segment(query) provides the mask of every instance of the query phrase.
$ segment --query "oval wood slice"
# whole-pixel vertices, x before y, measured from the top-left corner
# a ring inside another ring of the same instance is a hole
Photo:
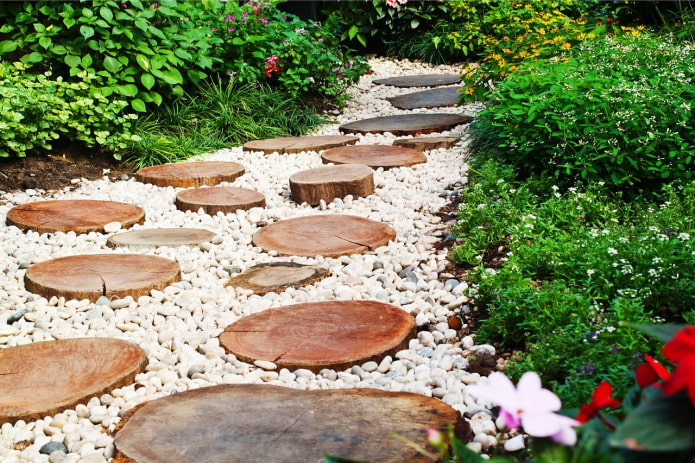
[[[456,106],[459,101],[460,91],[464,88],[458,85],[453,87],[444,87],[432,89],[386,98],[393,106],[402,109],[412,109]]]
[[[294,201],[301,204],[305,202],[311,205],[317,205],[322,200],[329,202],[336,198],[342,198],[351,194],[354,198],[366,196],[374,192],[373,170],[365,165],[351,164],[332,166],[325,166],[307,170],[296,173],[289,178],[291,196]]]
[[[225,286],[239,287],[251,290],[255,293],[261,295],[271,292],[279,293],[290,287],[297,287],[311,284],[327,276],[329,273],[327,269],[317,266],[304,265],[290,262],[275,262],[255,265],[242,273],[231,278]]]
[[[428,428],[445,430],[448,424],[461,422],[457,411],[439,400],[414,393],[381,391],[376,389],[322,390],[306,391],[271,385],[244,384],[240,385],[220,385],[190,390],[145,403],[131,415],[115,437],[117,456],[128,458],[118,461],[130,461],[138,463],[242,463],[260,461],[279,463],[320,462],[323,454],[360,461],[387,463],[421,463],[433,461],[388,433],[394,432],[429,450],[426,433]]]
[[[140,207],[119,202],[91,200],[50,200],[30,203],[14,207],[7,214],[6,221],[7,225],[14,225],[21,229],[28,229],[43,233],[65,232],[72,231],[78,233],[101,232],[108,223],[119,222],[124,229],[136,224],[142,224],[145,220],[145,211]]]
[[[144,229],[131,231],[110,236],[107,240],[107,244],[112,247],[123,246],[190,246],[211,241],[216,235],[208,230],[189,228],[161,228],[159,229]]]
[[[152,184],[162,187],[178,187],[187,188],[205,186],[213,186],[223,182],[231,182],[245,173],[244,166],[233,162],[208,161],[204,162],[193,162],[171,163],[148,167],[136,171],[136,178],[139,182]]]
[[[80,338],[32,343],[0,350],[0,422],[14,422],[20,419],[30,421],[54,414],[112,390],[132,383],[136,374],[143,371],[147,363],[146,354],[136,345],[122,340],[106,338]]]
[[[367,133],[380,133],[389,132],[394,135],[398,136],[407,135],[419,135],[448,130],[458,125],[470,122],[473,119],[469,116],[464,116],[453,114],[401,114],[403,115],[385,116],[365,119],[344,124],[339,127],[340,131],[346,133],[366,134]]]
[[[137,297],[148,294],[153,289],[162,290],[167,286],[180,279],[180,268],[178,263],[161,257],[135,254],[94,254],[69,256],[50,260],[33,265],[26,270],[24,281],[26,290],[49,298],[53,296],[79,300],[84,299],[95,301],[100,297],[121,298],[128,296]]]
[[[420,151],[427,151],[442,148],[449,149],[454,146],[459,139],[455,137],[417,137],[413,138],[401,139],[394,140],[393,145],[413,149]]]
[[[445,85],[457,84],[461,82],[461,77],[457,74],[426,74],[422,75],[399,76],[374,80],[373,83],[379,85],[385,85],[405,88],[410,87],[433,87]]]
[[[325,136],[282,137],[270,139],[251,141],[244,144],[242,148],[246,151],[260,151],[266,154],[275,153],[297,153],[305,151],[318,151],[339,146],[342,146],[356,143],[359,138],[351,136],[339,136],[327,135]]]
[[[176,205],[179,210],[196,212],[201,208],[206,214],[214,215],[218,212],[226,213],[232,213],[239,209],[246,210],[256,207],[264,207],[266,203],[264,195],[253,190],[243,188],[231,187],[213,187],[211,188],[202,188],[185,190],[178,193],[176,197]]]
[[[379,168],[408,167],[417,164],[426,162],[427,158],[422,152],[412,149],[398,146],[380,145],[356,145],[346,147],[334,148],[323,153],[321,157],[324,163],[347,164],[360,164],[375,168]]]
[[[252,239],[255,246],[260,247],[267,251],[276,251],[281,255],[338,257],[339,256],[365,252],[387,244],[395,235],[393,229],[381,223],[355,216],[335,214],[310,216],[284,220],[271,224],[256,232]]]

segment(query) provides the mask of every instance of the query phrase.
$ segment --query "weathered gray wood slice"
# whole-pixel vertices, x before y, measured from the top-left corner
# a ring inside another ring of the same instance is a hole
[[[356,145],[346,147],[334,148],[323,153],[321,157],[324,163],[347,164],[355,164],[368,166],[372,168],[377,168],[381,167],[386,169],[396,167],[408,167],[417,164],[426,162],[427,158],[422,152],[408,148],[396,146],[382,145]]]
[[[256,207],[264,207],[266,203],[264,195],[253,190],[243,188],[231,187],[211,187],[185,190],[181,191],[177,194],[175,203],[179,210],[196,212],[201,208],[206,214],[214,215],[218,212],[226,213],[232,213],[239,209],[246,210]]]
[[[314,283],[325,277],[330,273],[324,267],[305,265],[289,262],[275,262],[255,265],[240,274],[233,277],[227,282],[225,286],[239,287],[251,290],[255,293],[261,295],[271,292],[279,293],[290,287],[298,287]]]
[[[459,86],[442,87],[386,98],[393,106],[402,109],[430,108],[456,106],[459,101],[460,92],[463,87]]]
[[[52,200],[35,202],[17,206],[8,211],[5,222],[9,225],[14,225],[21,229],[28,229],[43,233],[65,232],[72,231],[78,233],[101,232],[108,223],[119,222],[124,229],[136,224],[142,224],[145,220],[145,211],[140,207],[133,205],[111,201],[85,200]]]
[[[373,133],[380,133],[389,132],[396,136],[409,135],[420,135],[449,130],[457,126],[471,121],[472,117],[453,114],[401,114],[403,115],[385,116],[365,119],[344,124],[339,127],[339,130],[344,133],[354,133],[358,134]]]
[[[413,138],[399,139],[394,140],[393,145],[417,150],[418,151],[427,151],[442,148],[449,149],[454,146],[459,139],[455,137],[417,137]]]
[[[434,87],[444,85],[456,84],[461,82],[461,77],[457,74],[425,74],[423,75],[418,75],[402,76],[379,79],[373,81],[374,84],[401,87]]]
[[[158,229],[145,229],[135,230],[110,236],[107,240],[107,244],[112,247],[125,246],[191,246],[210,241],[217,235],[207,230],[190,228],[160,228]]]
[[[323,453],[354,460],[387,463],[424,463],[432,461],[390,434],[394,432],[429,450],[426,433],[428,428],[445,430],[449,423],[461,423],[458,412],[440,400],[412,393],[383,391],[372,388],[306,391],[277,386],[244,384],[240,385],[221,385],[190,390],[145,403],[131,415],[115,437],[118,461],[141,463],[243,463],[261,461],[277,463],[321,462]]]
[[[251,141],[244,144],[242,148],[246,151],[260,151],[266,154],[275,153],[298,153],[304,151],[318,151],[339,146],[342,146],[356,143],[359,138],[351,136],[340,136],[326,135],[324,136],[281,137],[270,139]]]
[[[207,161],[203,162],[185,162],[164,164],[141,169],[136,172],[136,181],[152,184],[162,187],[179,187],[186,188],[217,185],[222,182],[231,182],[245,173],[244,166],[233,162]]]
[[[34,343],[0,349],[0,422],[14,422],[20,419],[31,421],[50,416],[112,390],[132,383],[136,374],[143,371],[147,363],[145,352],[136,345],[125,341],[108,338],[80,338]]]
[[[353,164],[345,164],[334,166],[324,166],[303,171],[293,174],[289,179],[291,196],[294,201],[301,204],[305,202],[311,205],[318,205],[322,199],[327,203],[336,198],[342,198],[351,194],[354,198],[366,196],[374,192],[373,170],[365,165]]]

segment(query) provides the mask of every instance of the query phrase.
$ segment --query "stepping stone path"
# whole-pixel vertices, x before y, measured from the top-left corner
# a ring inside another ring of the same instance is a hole
[[[379,361],[384,357],[407,347],[409,339],[415,336],[416,325],[413,317],[398,307],[374,301],[331,301],[297,304],[268,310],[243,318],[227,327],[220,336],[220,345],[227,351],[243,361],[251,363],[262,361],[272,362],[279,368],[286,368],[292,371],[301,367],[316,372],[326,368],[338,371],[370,360]]]
[[[445,85],[457,84],[461,82],[461,77],[457,74],[425,74],[421,75],[400,76],[373,80],[373,83],[379,85],[385,85],[405,88],[412,87],[433,87]]]
[[[179,187],[186,188],[217,185],[222,182],[231,182],[245,173],[244,167],[238,163],[230,162],[210,162],[188,162],[164,164],[141,169],[136,172],[136,178],[139,182],[152,184],[162,187]]]
[[[350,194],[355,198],[362,197],[374,193],[374,187],[373,170],[365,165],[346,165],[327,166],[301,171],[291,176],[289,180],[291,196],[294,201],[301,204],[305,202],[311,205],[318,205],[322,199],[327,203],[336,198],[342,198]],[[334,149],[343,149],[351,147],[333,148]]]
[[[340,132],[361,134],[389,132],[396,136],[409,135],[419,135],[449,130],[459,125],[471,122],[473,117],[453,114],[401,114],[403,115],[385,116],[365,119],[344,124],[339,127]]]
[[[290,262],[273,262],[253,266],[244,272],[231,278],[225,286],[238,287],[251,290],[256,294],[262,295],[271,292],[279,293],[290,287],[297,287],[311,284],[327,276],[329,273],[327,269],[317,266],[304,265]]]
[[[460,92],[463,87],[459,86],[453,87],[444,87],[432,89],[386,98],[393,106],[402,109],[408,109],[427,108],[455,106],[458,104]]]
[[[207,230],[188,228],[160,228],[158,229],[143,229],[131,231],[110,236],[107,240],[107,244],[112,247],[125,246],[191,246],[210,241],[217,235]]]
[[[0,422],[14,422],[21,419],[27,421],[41,419],[88,401],[92,397],[107,393],[114,389],[131,384],[138,373],[143,371],[148,362],[144,351],[136,345],[125,341],[107,338],[79,338],[53,341],[37,342],[14,347],[0,349]]]
[[[264,195],[253,190],[243,188],[231,187],[212,187],[210,188],[201,188],[185,190],[178,193],[176,197],[176,206],[179,210],[196,212],[201,208],[206,214],[214,215],[218,212],[226,213],[232,213],[239,209],[246,210],[256,207],[265,207],[266,204]]]
[[[335,147],[353,144],[358,141],[358,137],[348,136],[313,136],[291,137],[283,137],[270,139],[251,141],[243,145],[244,151],[261,151],[267,154],[276,153],[297,153],[305,151],[318,151]]]
[[[253,237],[253,244],[262,248],[266,251],[275,251],[281,255],[314,257],[320,255],[326,257],[335,257],[364,252],[375,249],[386,244],[395,237],[395,232],[389,226],[370,220],[355,216],[336,214],[309,216],[283,220],[269,225],[258,231]]]
[[[26,290],[40,295],[49,299],[53,296],[79,300],[87,299],[93,302],[103,295],[111,299],[131,296],[136,299],[140,296],[149,294],[152,289],[162,290],[170,284],[180,279],[180,268],[178,263],[161,257],[133,254],[95,254],[93,255],[78,255],[58,258],[38,263],[28,268],[24,280]]]
[[[389,463],[423,463],[432,461],[389,433],[395,432],[418,445],[433,450],[427,444],[426,429],[445,429],[448,424],[460,421],[458,412],[440,400],[412,393],[383,391],[375,389],[325,390],[306,391],[270,385],[245,384],[241,385],[221,385],[194,389],[145,403],[131,415],[117,434],[115,441],[117,456],[138,463],[234,462],[266,461],[275,463],[318,462],[326,454],[353,460]]]
[[[33,230],[39,233],[67,232],[72,231],[76,233],[102,232],[107,224],[118,222],[122,228],[126,228],[136,224],[142,224],[145,220],[145,211],[140,207],[133,205],[111,201],[83,200],[54,200],[34,202],[14,207],[7,213],[6,220],[7,225],[14,225],[23,230]]]
[[[409,167],[413,165],[426,162],[427,158],[422,152],[408,148],[384,145],[358,145],[346,147],[336,148],[327,151],[322,154],[322,159],[324,163],[346,164],[355,164],[368,166],[372,168],[378,168]]]
[[[420,151],[427,151],[441,148],[450,149],[458,140],[458,138],[452,137],[414,137],[416,138],[398,139],[393,141],[393,146],[397,146],[414,149]]]

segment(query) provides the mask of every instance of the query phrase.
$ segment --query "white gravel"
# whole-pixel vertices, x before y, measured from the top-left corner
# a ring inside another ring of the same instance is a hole
[[[133,181],[77,180],[74,187],[49,195],[39,190],[0,195],[0,219],[14,206],[37,200],[83,198],[120,201],[145,208],[147,223],[132,229],[160,227],[198,227],[218,234],[212,242],[193,247],[129,248],[111,249],[105,244],[109,234],[39,233],[23,232],[13,226],[0,227],[0,346],[9,347],[39,341],[80,337],[112,337],[131,341],[142,347],[150,359],[145,372],[136,376],[136,382],[56,415],[32,422],[4,423],[0,428],[0,462],[97,463],[114,456],[113,437],[103,431],[112,430],[124,412],[138,403],[188,389],[224,383],[265,383],[300,389],[315,389],[364,387],[395,391],[409,391],[442,399],[469,419],[476,433],[470,447],[481,452],[495,443],[499,432],[487,405],[466,394],[466,385],[478,382],[480,377],[467,371],[466,353],[479,348],[471,335],[463,338],[445,322],[448,316],[468,310],[470,302],[462,292],[466,285],[439,278],[446,265],[446,253],[434,249],[432,244],[448,233],[447,225],[433,214],[448,201],[441,194],[449,185],[465,183],[467,154],[464,139],[452,149],[427,151],[428,162],[411,167],[375,171],[376,194],[360,199],[344,198],[314,208],[293,203],[289,198],[288,177],[295,172],[322,165],[319,153],[277,154],[246,153],[239,147],[221,150],[200,158],[243,163],[247,172],[232,184],[265,193],[268,207],[215,216],[178,211],[173,203],[177,189],[143,184]],[[409,348],[379,362],[368,362],[344,371],[323,370],[319,375],[303,370],[276,369],[271,362],[244,363],[220,348],[217,337],[225,327],[244,316],[289,304],[323,300],[375,300],[397,305],[414,316],[418,326],[431,326],[409,342]],[[63,256],[110,252],[152,254],[176,260],[182,266],[183,280],[148,296],[109,301],[105,297],[95,303],[40,297],[24,290],[23,278],[28,265]],[[397,239],[373,252],[337,258],[279,258],[252,245],[250,240],[261,224],[325,211],[361,216],[387,224],[396,230]],[[409,111],[396,109],[382,98],[418,90],[371,85],[371,80],[390,76],[444,72],[458,73],[459,66],[431,66],[415,62],[371,59],[372,74],[364,76],[351,90],[352,99],[334,121],[314,133],[338,135],[338,124],[370,117],[414,112],[475,113],[475,106]],[[326,266],[332,275],[312,285],[262,296],[224,286],[231,272],[259,263],[280,260]],[[361,136],[361,144],[390,144],[396,137],[387,134]],[[38,452],[48,442],[63,442],[68,452],[58,450],[47,456]],[[4,320],[25,309],[24,317],[9,326]],[[465,136],[465,125],[440,135]],[[518,438],[508,445],[515,449],[524,446]],[[31,441],[24,449],[14,449],[21,441]]]

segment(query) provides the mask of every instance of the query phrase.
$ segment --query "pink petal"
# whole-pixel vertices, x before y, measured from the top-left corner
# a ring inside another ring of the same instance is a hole
[[[538,374],[534,372],[526,372],[520,379],[517,387],[517,391],[519,404],[519,409],[525,412],[550,412],[559,410],[561,407],[561,401],[555,394],[548,390],[542,388],[540,378]]]
[[[555,413],[523,413],[521,417],[521,421],[524,431],[533,436],[538,437],[552,437],[556,442],[563,443],[570,442],[573,438],[576,442],[576,434],[572,428],[581,424],[578,421]]]

